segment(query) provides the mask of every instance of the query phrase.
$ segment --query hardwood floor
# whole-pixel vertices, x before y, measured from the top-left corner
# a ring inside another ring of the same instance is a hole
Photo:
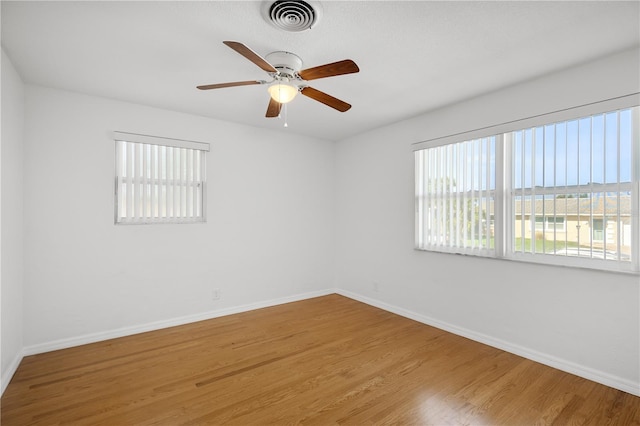
[[[640,425],[640,398],[613,389],[337,295],[332,295],[25,358],[2,398],[1,426],[70,424],[89,425],[314,424],[485,424],[526,425],[541,424]]]

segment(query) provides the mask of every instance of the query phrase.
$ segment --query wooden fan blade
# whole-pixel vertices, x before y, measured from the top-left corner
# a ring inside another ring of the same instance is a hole
[[[279,116],[282,105],[278,102],[276,101],[272,98],[270,98],[270,100],[265,117],[270,118],[274,118]]]
[[[216,84],[197,86],[198,89],[202,90],[206,90],[223,88],[239,86],[253,85],[260,84],[264,84],[264,81],[253,80],[249,81],[233,82]]]
[[[267,72],[277,72],[277,70],[268,62],[263,58],[253,51],[248,47],[240,42],[232,41],[223,41],[223,43],[237,52],[255,64],[262,69]]]
[[[305,87],[299,92],[304,95],[322,103],[337,110],[341,112],[345,112],[351,108],[351,105],[345,102],[313,88],[311,87]]]
[[[298,73],[304,80],[311,80],[328,77],[360,72],[354,61],[348,59],[341,61],[303,70]]]

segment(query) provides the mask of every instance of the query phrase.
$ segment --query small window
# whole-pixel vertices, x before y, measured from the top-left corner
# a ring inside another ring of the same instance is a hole
[[[115,224],[186,223],[205,222],[206,153],[209,149],[209,144],[116,132],[116,197]]]
[[[604,219],[600,218],[601,219],[594,218],[592,221],[592,237],[593,241],[604,241],[604,232],[605,228],[604,223]]]
[[[565,224],[565,218],[563,217],[557,216],[553,216],[551,217],[546,217],[546,221],[545,222],[546,224],[545,229],[549,231],[564,232],[566,231]]]

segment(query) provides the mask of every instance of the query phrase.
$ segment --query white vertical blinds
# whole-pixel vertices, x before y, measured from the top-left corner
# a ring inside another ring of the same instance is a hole
[[[511,122],[500,128],[508,131],[477,137],[478,131],[469,132],[475,137],[466,139],[455,135],[419,144],[415,152],[415,196],[416,210],[415,245],[417,249],[514,259],[534,262],[640,273],[640,108],[632,105],[638,102],[638,95],[588,105],[589,110],[598,112],[582,115],[586,108],[580,107],[573,111],[565,110],[558,114],[539,116],[519,122]]]
[[[205,222],[206,153],[209,145],[196,142],[179,141],[168,139],[126,134],[116,132],[116,223],[176,223]],[[141,142],[131,141],[131,139],[145,141]]]
[[[514,253],[547,254],[582,257],[620,262],[630,262],[632,249],[631,232],[633,228],[632,202],[633,114],[631,108],[511,132],[507,137],[512,148],[512,190],[514,231],[512,238]]]
[[[494,253],[493,218],[496,184],[496,169],[495,165],[496,137],[492,136],[416,151],[416,232],[416,249],[435,249],[441,251],[490,255]]]

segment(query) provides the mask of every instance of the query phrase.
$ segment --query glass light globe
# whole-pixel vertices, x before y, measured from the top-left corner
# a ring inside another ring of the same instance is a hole
[[[282,104],[288,103],[294,99],[298,92],[297,87],[293,85],[281,82],[277,82],[268,87],[268,91],[272,99]]]

